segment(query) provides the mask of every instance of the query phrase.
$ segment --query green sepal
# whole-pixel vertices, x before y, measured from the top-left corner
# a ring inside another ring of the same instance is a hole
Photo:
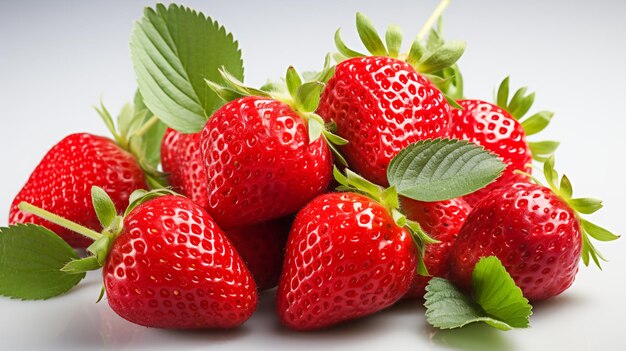
[[[616,240],[620,238],[620,236],[614,234],[608,230],[588,221],[584,219],[580,220],[583,230],[590,236],[599,241],[607,242]]]
[[[571,205],[573,209],[582,214],[592,214],[600,210],[603,206],[602,201],[598,199],[590,198],[574,198],[569,201],[570,207]]]
[[[540,162],[545,162],[548,158],[554,154],[558,147],[559,147],[560,143],[556,141],[541,141],[537,142],[528,142],[529,148],[531,152],[533,159],[534,159]]]
[[[421,73],[431,73],[436,72],[451,66],[456,63],[463,54],[465,50],[466,44],[465,42],[457,41],[452,41],[444,43],[433,52],[426,56],[421,58],[418,63],[414,65],[417,71]]]
[[[549,111],[540,111],[525,119],[520,123],[525,132],[526,136],[530,136],[538,133],[544,130],[548,125],[552,119],[554,114]]]
[[[289,94],[292,96],[296,96],[297,91],[303,83],[301,78],[293,66],[290,66],[287,71],[286,76],[286,83],[288,90]]]
[[[313,81],[302,84],[296,88],[295,98],[295,102],[299,108],[298,110],[302,112],[314,112],[317,108],[319,104],[322,92],[325,86],[323,83],[317,81]]]
[[[310,117],[307,123],[308,125],[308,132],[309,142],[313,142],[320,138],[322,135],[324,129],[324,125],[319,122],[318,120]]]
[[[392,24],[388,26],[385,37],[386,45],[389,52],[388,53],[389,57],[398,58],[401,48],[403,32],[400,26]]]
[[[162,189],[157,189],[149,191],[143,190],[137,190],[131,193],[129,200],[129,204],[124,213],[124,217],[126,217],[138,206],[152,199],[162,196],[168,195],[181,196],[181,195],[169,189],[164,188]]]
[[[0,295],[23,300],[39,300],[46,299],[63,294],[75,286],[84,278],[86,274],[69,274],[59,270],[69,261],[79,258],[74,249],[56,234],[44,227],[32,224],[19,224],[6,227],[0,227]]]
[[[90,245],[90,246],[86,249],[94,255],[90,257],[95,257],[97,261],[100,266],[104,265],[104,263],[113,243],[113,239],[111,236],[105,235]]]
[[[63,272],[71,274],[80,274],[89,271],[97,270],[101,268],[102,264],[98,260],[96,256],[88,256],[88,257],[80,259],[71,260],[60,269]]]
[[[105,288],[104,283],[101,287],[101,288],[97,301],[96,299],[96,303],[99,303],[103,298],[105,294]]]
[[[421,40],[417,37],[412,43],[406,61],[409,64],[414,67],[418,65],[418,64],[426,54],[427,52],[426,48],[421,44]]]
[[[362,42],[366,48],[372,55],[377,56],[387,56],[388,53],[378,33],[370,19],[361,13],[357,13],[356,18],[356,23],[357,31]]]
[[[335,62],[341,62],[349,58],[361,57],[366,56],[363,54],[348,48],[341,38],[340,29],[337,29],[334,36],[335,45],[341,56],[334,55]]]
[[[110,225],[117,214],[115,206],[113,202],[106,192],[101,188],[96,186],[92,186],[91,191],[92,203],[99,221],[104,228]]]

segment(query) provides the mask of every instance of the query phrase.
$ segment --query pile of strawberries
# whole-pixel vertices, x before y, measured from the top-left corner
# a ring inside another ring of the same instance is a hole
[[[456,63],[465,48],[464,42],[445,42],[438,31],[431,28],[428,40],[419,35],[407,54],[400,53],[401,35],[397,27],[391,25],[383,43],[366,16],[357,14],[357,29],[369,55],[347,48],[337,31],[336,66],[328,58],[322,71],[301,76],[290,66],[284,79],[258,89],[246,86],[225,69],[219,69],[219,79],[207,82],[212,93],[224,100],[199,133],[184,133],[164,126],[156,138],[146,138],[144,133],[162,123],[150,112],[151,102],[138,96],[134,107],[116,128],[106,108],[100,111],[115,140],[86,133],[70,134],[49,150],[13,201],[8,228],[3,228],[0,237],[18,230],[53,233],[76,249],[87,249],[89,255],[70,259],[59,267],[68,276],[102,268],[104,291],[111,308],[126,320],[145,326],[163,328],[231,328],[241,325],[255,312],[259,292],[276,287],[276,314],[284,326],[297,330],[314,330],[373,314],[403,299],[423,299],[431,277],[447,278],[463,291],[471,291],[474,266],[483,257],[496,256],[527,299],[538,302],[560,294],[572,285],[582,256],[585,264],[602,259],[589,240],[611,241],[618,237],[581,217],[602,207],[597,199],[573,198],[570,180],[554,171],[555,142],[527,142],[527,137],[544,130],[553,115],[545,110],[526,117],[535,96],[522,88],[509,96],[509,78],[501,82],[495,103],[463,97],[463,80]],[[502,165],[494,176],[456,197],[423,195],[449,190],[432,186],[423,193],[405,191],[394,177],[398,167],[408,167],[419,184],[421,170],[404,164],[432,157],[456,158],[453,166],[432,169],[431,185],[452,177],[471,165],[474,151],[487,154]],[[543,163],[547,187],[538,184],[531,175],[533,159]],[[69,290],[71,285],[40,296],[23,296],[0,289],[3,295],[25,298],[47,298]],[[160,168],[145,157],[147,151],[160,148]],[[436,145],[458,145],[472,149],[465,154],[440,148]],[[427,151],[412,159],[402,153],[420,147]]]

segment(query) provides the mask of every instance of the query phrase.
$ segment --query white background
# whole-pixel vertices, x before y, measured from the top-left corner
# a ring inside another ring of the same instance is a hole
[[[535,108],[556,111],[552,125],[540,137],[561,140],[556,166],[572,178],[576,194],[603,198],[607,207],[593,219],[618,233],[626,232],[624,223],[626,126],[623,103],[626,96],[626,3],[619,1],[455,1],[446,13],[446,38],[467,40],[469,46],[461,62],[468,96],[490,99],[494,88],[504,76],[511,75],[514,87],[523,84],[538,92]],[[305,334],[292,333],[279,325],[273,311],[273,292],[263,293],[258,312],[242,328],[232,331],[177,332],[147,329],[130,324],[114,314],[105,302],[94,304],[100,288],[98,272],[89,275],[86,281],[68,295],[44,302],[21,302],[0,298],[0,339],[4,349],[236,349],[392,349],[436,349],[450,344],[464,349],[559,350],[623,350],[626,346],[622,332],[626,301],[624,239],[609,245],[599,245],[610,261],[602,271],[583,267],[573,287],[560,297],[535,306],[531,329],[502,333],[476,327],[458,332],[437,332],[426,325],[419,301],[405,302],[377,315],[327,331]],[[44,153],[65,135],[82,130],[106,135],[106,130],[91,107],[101,99],[115,112],[132,97],[135,86],[128,45],[133,20],[139,19],[147,1],[102,2],[80,1],[37,2],[33,1],[8,2],[0,1],[0,202],[1,225],[5,225],[11,201]],[[347,42],[359,48],[354,26],[354,15],[357,10],[369,15],[381,31],[392,21],[404,27],[407,45],[437,2],[433,1],[320,1],[312,2],[286,2],[188,1],[184,2],[223,23],[240,41],[246,68],[246,82],[257,85],[282,74],[290,63],[303,70],[319,68],[325,53],[333,50],[333,32],[340,26]]]

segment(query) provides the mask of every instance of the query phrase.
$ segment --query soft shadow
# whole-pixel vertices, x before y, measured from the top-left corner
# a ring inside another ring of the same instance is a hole
[[[563,294],[553,298],[543,301],[536,302],[532,302],[533,308],[533,314],[549,314],[563,309],[567,309],[573,306],[579,306],[588,304],[590,301],[587,296],[580,294],[573,294]]]
[[[506,332],[503,332],[482,323],[473,323],[462,328],[451,330],[435,330],[430,327],[428,333],[433,343],[437,345],[459,350],[470,351],[511,351],[515,349],[506,336]]]

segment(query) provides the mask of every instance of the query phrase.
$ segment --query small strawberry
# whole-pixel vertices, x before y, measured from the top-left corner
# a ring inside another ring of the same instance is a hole
[[[329,193],[316,198],[299,212],[289,235],[282,274],[277,293],[277,308],[281,322],[289,328],[297,330],[310,330],[324,328],[338,323],[372,314],[393,304],[407,292],[416,271],[416,251],[410,233],[405,229],[396,225],[391,215],[384,206],[365,196],[354,193]]]
[[[178,155],[178,151],[179,139],[182,134],[171,128],[168,128],[163,137],[161,145],[161,164],[163,172],[167,175],[167,180],[171,189],[184,195],[185,195],[181,188],[182,185],[181,166]]]
[[[544,165],[544,173],[550,189],[537,184],[518,182],[494,191],[483,199],[472,211],[461,230],[454,246],[451,256],[451,279],[461,287],[468,289],[471,281],[471,273],[477,261],[482,257],[494,255],[498,257],[528,299],[536,301],[543,300],[558,295],[571,286],[578,270],[578,263],[582,253],[584,263],[588,265],[590,256],[599,267],[599,261],[602,257],[590,241],[590,236],[601,241],[609,241],[619,238],[608,231],[582,218],[580,214],[591,214],[603,207],[600,200],[585,198],[572,198],[572,188],[568,178],[564,175],[559,184],[558,175],[554,169],[554,159],[552,156]]]
[[[536,134],[545,128],[551,120],[553,113],[546,111],[542,111],[522,120],[534,101],[534,93],[526,95],[526,88],[522,88],[516,91],[510,102],[508,101],[509,89],[509,78],[507,77],[499,87],[497,105],[485,101],[473,99],[457,100],[462,109],[454,109],[450,131],[450,137],[473,142],[500,156],[507,165],[507,169],[497,181],[489,186],[465,197],[466,201],[473,206],[492,191],[502,186],[518,181],[524,181],[525,177],[514,173],[518,170],[528,173],[532,172],[531,163],[534,155],[536,159],[543,160],[556,149],[558,143],[549,141],[530,143],[526,141],[526,136]]]
[[[225,231],[226,235],[236,249],[255,279],[256,285],[260,291],[270,289],[276,287],[279,279],[283,261],[285,246],[292,222],[292,218],[289,217],[248,226],[230,229]]]
[[[185,197],[171,195],[168,190],[138,191],[131,196],[131,202],[123,217],[115,215],[113,203],[102,189],[94,187],[91,193],[103,230],[101,234],[26,203],[20,204],[20,208],[97,240],[87,250],[94,255],[68,262],[61,270],[65,272],[76,274],[102,267],[104,286],[110,307],[120,316],[134,323],[150,327],[176,329],[219,328],[232,328],[240,325],[252,315],[257,303],[256,284],[241,258],[224,233],[204,209]]]
[[[71,134],[52,147],[35,169],[24,186],[13,201],[10,212],[9,224],[24,223],[33,223],[46,226],[63,238],[73,247],[84,248],[91,244],[89,239],[19,210],[17,206],[22,201],[28,202],[60,215],[90,228],[99,228],[99,222],[91,203],[91,186],[101,187],[110,194],[117,209],[122,210],[128,205],[128,198],[134,190],[145,188],[149,185],[160,186],[160,175],[156,170],[159,152],[158,147],[154,150],[154,145],[158,146],[164,126],[145,109],[126,104],[118,117],[118,131],[108,111],[103,104],[97,111],[114,137],[114,140],[85,133]]]
[[[386,177],[387,166],[393,157],[408,145],[421,140],[444,137],[449,133],[450,107],[444,95],[428,78],[439,71],[454,64],[464,51],[465,43],[449,42],[431,50],[421,44],[421,37],[415,40],[405,61],[399,58],[402,35],[398,27],[392,26],[387,30],[387,49],[369,19],[359,13],[357,17],[357,30],[365,46],[373,56],[367,56],[348,49],[342,41],[337,30],[335,38],[340,55],[345,60],[336,66],[335,73],[324,90],[320,102],[318,112],[326,121],[335,125],[337,134],[350,142],[340,149],[352,168],[367,179],[381,185],[388,185]]]
[[[450,253],[460,230],[466,219],[471,209],[467,203],[461,198],[434,202],[427,202],[417,201],[407,198],[401,197],[400,200],[402,210],[408,219],[418,222],[428,235],[439,242],[427,246],[425,250],[424,258],[424,263],[428,271],[431,276],[444,278],[448,276],[449,259]],[[415,275],[411,287],[405,297],[408,298],[422,298],[425,293],[425,288],[431,278],[419,275]]]
[[[344,141],[325,130],[321,118],[314,113],[323,84],[318,81],[304,83],[294,69],[289,68],[286,80],[290,95],[284,96],[278,92],[271,93],[247,87],[222,69],[222,77],[228,86],[224,87],[208,82],[218,95],[228,100],[234,99],[215,112],[202,131],[201,148],[207,175],[207,209],[219,224],[226,229],[258,223],[281,217],[295,212],[316,196],[325,191],[331,179],[332,167],[331,151],[335,149],[329,141],[342,143]],[[329,75],[329,67],[321,75]]]
[[[49,150],[37,166],[24,186],[13,200],[10,211],[9,224],[28,223],[43,225],[56,233],[73,247],[85,248],[93,241],[71,231],[20,210],[17,205],[24,201],[58,214],[68,219],[95,230],[101,226],[91,203],[91,186],[101,186],[111,197],[116,209],[124,209],[128,204],[129,195],[135,190],[146,187],[146,182],[141,168],[133,156],[121,148],[112,140],[107,138],[85,133],[78,133],[67,136]]]

